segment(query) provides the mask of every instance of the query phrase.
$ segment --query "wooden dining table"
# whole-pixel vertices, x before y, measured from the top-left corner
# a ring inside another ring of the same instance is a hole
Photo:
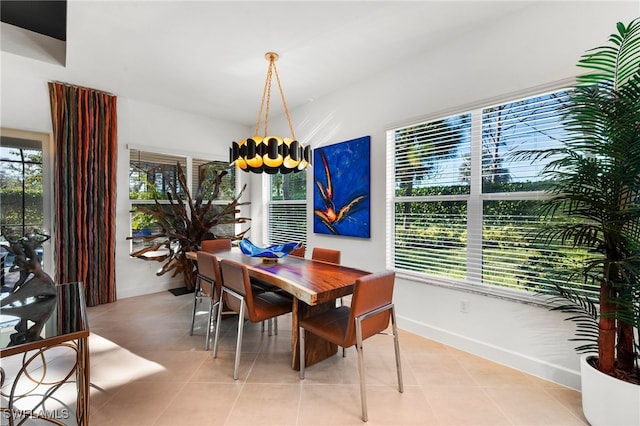
[[[280,258],[275,262],[264,261],[260,258],[247,256],[243,254],[239,248],[235,247],[230,250],[218,251],[214,253],[219,259],[229,259],[247,266],[249,274],[253,278],[277,287],[293,296],[292,325],[292,369],[299,369],[299,329],[298,324],[301,319],[316,313],[326,311],[335,307],[336,299],[351,294],[356,280],[371,273],[363,270],[335,264],[292,256],[287,256]],[[307,367],[331,356],[337,352],[337,346],[315,335],[307,334],[305,338],[305,360]],[[197,262],[197,252],[188,252],[186,257]]]

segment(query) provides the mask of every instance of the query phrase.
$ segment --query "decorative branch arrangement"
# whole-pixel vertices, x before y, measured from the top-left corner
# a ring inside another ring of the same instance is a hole
[[[236,235],[214,235],[213,227],[229,224],[245,224],[250,218],[235,216],[240,212],[239,207],[251,203],[239,201],[247,185],[245,185],[234,199],[225,206],[213,203],[219,196],[222,179],[227,173],[226,171],[214,172],[212,176],[206,176],[207,170],[200,169],[199,184],[194,198],[189,192],[186,177],[179,162],[177,168],[178,181],[184,192],[181,197],[173,184],[169,184],[170,190],[167,194],[169,203],[164,205],[154,196],[154,205],[138,207],[136,212],[152,215],[161,230],[148,236],[136,237],[153,243],[130,254],[131,256],[148,261],[165,262],[155,275],[161,276],[173,270],[173,277],[182,272],[186,287],[190,290],[194,289],[195,271],[193,262],[186,257],[186,252],[199,250],[202,241],[219,238],[242,239],[249,228]]]

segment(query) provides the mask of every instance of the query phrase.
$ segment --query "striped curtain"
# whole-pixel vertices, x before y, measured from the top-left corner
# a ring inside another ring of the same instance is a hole
[[[83,282],[87,305],[92,306],[116,301],[115,272],[115,232],[117,132],[116,96],[95,90],[51,81],[49,89],[54,137],[54,165],[56,197],[55,226],[56,283]]]

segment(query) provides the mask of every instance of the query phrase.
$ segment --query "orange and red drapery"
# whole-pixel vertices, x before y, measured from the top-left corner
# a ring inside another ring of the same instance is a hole
[[[116,96],[92,89],[56,82],[49,82],[49,89],[54,137],[54,181],[56,194],[54,255],[56,266],[56,282],[61,283],[81,281],[84,285],[87,305],[91,306],[116,301],[115,274],[115,223],[117,144],[117,119]]]

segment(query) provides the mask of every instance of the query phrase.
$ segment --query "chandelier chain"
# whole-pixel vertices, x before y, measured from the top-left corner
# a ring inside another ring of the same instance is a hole
[[[291,134],[292,139],[296,141],[296,139],[291,119],[288,109],[284,94],[277,69],[274,61],[273,63],[273,67],[278,85],[279,90],[283,104],[285,113],[287,119]]]
[[[270,58],[270,63],[268,68],[262,95],[261,102],[257,119],[256,126],[254,134],[257,135],[259,134],[260,125],[262,120],[262,116],[264,109],[266,100],[267,110],[268,111],[269,105],[270,100],[267,100],[268,97],[270,99],[272,69],[271,66],[273,59]],[[265,135],[266,135],[268,123],[268,113],[267,111],[267,117],[265,120]]]
[[[256,123],[255,135],[259,135],[258,134],[262,120],[263,111],[265,113],[264,130],[263,135],[268,136],[268,125],[270,108],[272,81],[273,74],[275,73],[276,78],[280,95],[291,134],[292,140],[296,139],[291,119],[283,90],[275,62],[277,57],[274,53],[269,56],[269,64],[261,101],[259,112]]]

